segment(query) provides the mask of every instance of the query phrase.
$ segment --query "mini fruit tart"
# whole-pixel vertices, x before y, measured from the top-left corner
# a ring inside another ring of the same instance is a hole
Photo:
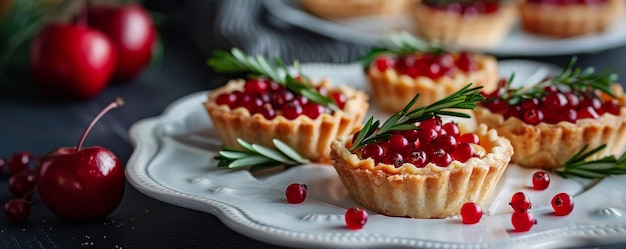
[[[392,15],[401,13],[406,9],[408,1],[406,0],[395,0],[391,1],[387,0],[318,0],[299,0],[299,5],[305,10],[319,17],[330,19],[340,19],[364,17],[369,16]]]
[[[337,137],[352,133],[355,129],[360,127],[363,118],[368,108],[368,97],[365,93],[346,87],[330,87],[330,83],[327,79],[313,85],[305,76],[295,78],[287,74],[283,77],[279,76],[278,71],[271,66],[259,71],[260,65],[270,65],[266,60],[260,57],[253,58],[236,49],[231,53],[235,56],[224,53],[216,54],[211,63],[217,71],[223,71],[221,66],[230,61],[237,61],[241,71],[247,71],[265,76],[258,78],[231,80],[224,86],[216,89],[210,93],[204,105],[224,146],[232,148],[242,148],[236,139],[242,139],[248,142],[274,148],[273,139],[279,139],[313,162],[329,163],[330,143]]]
[[[515,150],[513,162],[525,167],[551,169],[560,168],[579,151],[585,147],[594,148],[606,143],[606,148],[588,158],[597,159],[605,156],[618,154],[622,152],[626,143],[626,99],[619,84],[614,84],[617,75],[595,75],[592,70],[571,69],[576,59],[573,59],[560,75],[523,88],[512,89],[505,83],[501,90],[485,93],[486,99],[475,112],[476,121],[496,130],[511,141]]]
[[[525,0],[519,7],[522,27],[527,31],[539,34],[558,37],[567,37],[602,32],[618,20],[624,14],[626,3],[624,0]]]
[[[498,45],[508,34],[512,26],[516,21],[518,16],[517,5],[516,1],[504,0],[422,0],[416,2],[412,8],[412,17],[415,23],[417,33],[422,37],[428,40],[455,45],[464,48],[488,48]]]
[[[367,208],[389,216],[420,218],[440,218],[459,214],[463,203],[474,202],[481,205],[489,198],[510,160],[513,153],[513,148],[507,139],[499,136],[495,130],[489,130],[483,125],[473,132],[462,132],[456,124],[451,122],[443,124],[439,115],[447,115],[452,113],[448,109],[471,109],[480,98],[479,88],[465,88],[430,106],[417,108],[409,112],[412,102],[402,111],[393,115],[379,127],[379,122],[370,118],[363,128],[352,136],[345,136],[331,143],[331,157],[335,168],[343,184],[354,199]],[[469,114],[461,112],[454,112],[455,117]],[[463,99],[462,103],[452,101]]]
[[[387,48],[374,49],[362,59],[373,96],[375,101],[382,110],[392,113],[400,111],[417,93],[421,95],[415,106],[423,106],[434,102],[460,89],[470,82],[478,86],[484,86],[486,90],[491,91],[497,87],[498,79],[498,67],[496,58],[488,55],[466,52],[449,52],[430,44],[424,43],[404,33],[393,37]]]

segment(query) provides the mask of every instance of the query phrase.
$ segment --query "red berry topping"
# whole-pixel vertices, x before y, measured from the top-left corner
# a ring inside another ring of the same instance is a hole
[[[563,216],[567,215],[571,213],[574,207],[574,199],[569,194],[565,193],[559,193],[552,198],[551,204],[553,208],[556,215]]]
[[[509,203],[515,212],[524,212],[530,209],[532,205],[529,196],[522,192],[516,192],[512,197],[510,203]]]
[[[384,154],[383,148],[380,145],[376,144],[368,144],[361,149],[362,157],[363,159],[372,158],[376,164],[380,162]]]
[[[481,209],[480,206],[473,202],[468,202],[463,205],[460,213],[462,218],[462,222],[465,224],[475,224],[479,222],[483,214]]]
[[[477,135],[473,133],[466,133],[462,135],[459,138],[458,142],[464,142],[469,143],[478,144],[480,143],[480,139],[479,139],[478,135]]]
[[[463,163],[470,159],[471,158],[476,156],[474,147],[469,143],[465,142],[460,142],[455,148],[452,154],[452,157],[456,160]]]
[[[428,163],[428,158],[426,153],[422,150],[416,150],[411,153],[412,159],[411,163],[417,167],[417,168],[421,168],[426,166]]]
[[[532,180],[533,188],[536,190],[543,190],[547,189],[550,183],[550,177],[548,173],[544,171],[538,171],[533,174]]]
[[[433,144],[438,147],[449,153],[453,152],[457,144],[457,139],[453,136],[448,134],[444,134],[437,137],[433,140]]]
[[[511,221],[515,231],[518,232],[524,232],[529,231],[532,227],[533,225],[537,224],[537,222],[531,214],[527,212],[515,212],[512,214]]]
[[[286,189],[286,199],[288,203],[295,204],[301,203],[305,200],[308,188],[306,184],[292,183]]]
[[[348,229],[356,230],[361,229],[362,229],[365,224],[366,224],[368,219],[368,215],[366,211],[364,209],[356,207],[352,207],[347,210],[345,214],[345,221]]]
[[[455,138],[459,138],[460,134],[460,130],[456,123],[450,122],[448,122],[442,126],[442,130],[446,132],[444,133],[447,134],[451,135]]]

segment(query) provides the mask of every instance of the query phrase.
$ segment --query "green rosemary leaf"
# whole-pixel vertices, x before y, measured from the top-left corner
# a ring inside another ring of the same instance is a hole
[[[218,154],[224,158],[236,159],[245,157],[250,155],[250,153],[234,151],[225,151],[223,150],[218,152]]]
[[[255,152],[255,151],[251,144],[244,140],[240,138],[239,138],[235,141],[246,150],[251,152]]]
[[[273,139],[273,143],[276,147],[276,149],[271,148],[257,144],[253,144],[241,139],[237,139],[237,142],[241,145],[243,149],[235,149],[227,147],[223,147],[213,159],[218,160],[218,167],[227,167],[232,169],[243,168],[248,168],[249,170],[263,168],[283,166],[294,166],[309,163],[310,161],[302,156],[295,150],[283,142],[277,139]]]
[[[261,154],[266,157],[279,162],[286,163],[293,162],[289,158],[280,152],[264,146],[256,144],[251,144],[252,148],[258,153]]]
[[[379,56],[385,54],[396,56],[401,56],[413,53],[422,52],[430,52],[438,54],[445,52],[443,48],[432,43],[429,43],[419,39],[404,30],[391,35],[388,40],[383,41],[383,46],[370,49],[367,54],[366,54],[358,59],[364,66],[368,66]]]
[[[290,158],[294,161],[300,164],[306,164],[311,162],[307,159],[301,156],[298,152],[288,145],[280,140],[276,139],[271,140],[278,150],[279,150],[286,156]]]
[[[606,144],[604,144],[586,152],[588,145],[586,145],[564,164],[562,168],[555,171],[558,175],[567,178],[571,176],[594,179],[601,178],[611,175],[626,174],[626,152],[617,159],[614,155],[606,156],[597,160],[587,161],[587,158],[605,148]]]
[[[253,155],[248,157],[237,159],[231,162],[228,166],[230,168],[246,167],[264,163],[268,163],[272,160],[268,158],[263,156],[257,155]]]

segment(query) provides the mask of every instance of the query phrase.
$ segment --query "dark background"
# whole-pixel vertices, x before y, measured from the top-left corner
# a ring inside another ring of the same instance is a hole
[[[302,62],[325,62],[344,63],[353,61],[369,48],[335,40],[283,23],[268,14],[258,1],[237,0],[225,1],[164,1],[146,1],[144,5],[151,10],[161,12],[167,17],[160,27],[160,33],[165,53],[162,61],[131,82],[114,82],[97,98],[87,101],[50,101],[8,92],[0,92],[0,157],[6,157],[16,152],[27,150],[38,156],[60,146],[74,146],[86,126],[98,111],[120,95],[125,99],[126,105],[110,112],[94,128],[85,142],[85,146],[100,145],[112,150],[125,164],[133,151],[127,135],[128,128],[138,120],[159,115],[171,102],[194,92],[213,89],[225,83],[232,76],[215,74],[205,63],[213,50],[240,47],[252,54],[260,53],[270,57],[279,56],[290,62],[296,58]],[[0,248],[253,248],[276,247],[247,238],[228,228],[216,216],[163,203],[140,193],[128,184],[123,201],[114,213],[104,220],[86,223],[69,223],[59,220],[40,202],[33,203],[31,216],[26,224],[13,224],[0,214]],[[579,54],[579,66],[611,67],[619,73],[622,79],[626,79],[626,46],[599,52]],[[570,55],[544,57],[508,57],[520,59],[529,59],[563,65],[570,59]],[[8,178],[5,174],[0,180],[0,204],[11,198],[6,185]]]

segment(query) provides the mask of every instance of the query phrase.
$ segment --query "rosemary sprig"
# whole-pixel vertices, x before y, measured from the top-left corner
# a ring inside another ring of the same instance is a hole
[[[615,96],[611,88],[611,84],[617,81],[617,74],[604,72],[600,73],[596,73],[594,67],[588,67],[584,69],[573,67],[577,60],[577,56],[573,56],[568,63],[563,69],[560,74],[554,77],[546,79],[531,86],[519,88],[510,88],[511,81],[508,81],[506,86],[502,90],[502,99],[507,101],[508,105],[515,105],[519,103],[524,99],[531,98],[538,98],[546,95],[545,87],[550,86],[554,86],[567,89],[584,94],[596,95],[596,89],[614,98]]]
[[[444,53],[446,50],[439,46],[433,43],[429,43],[422,40],[418,39],[406,31],[402,31],[394,34],[384,41],[381,47],[370,48],[370,51],[359,59],[362,65],[367,66],[371,64],[378,56],[385,54],[399,56],[401,56],[418,52],[430,52],[438,54]]]
[[[613,155],[608,156],[592,161],[585,161],[588,157],[605,148],[607,144],[603,144],[587,152],[588,145],[586,145],[564,164],[563,168],[555,171],[560,177],[567,178],[573,176],[591,179],[603,178],[612,175],[626,174],[626,153],[623,153],[618,159]]]
[[[446,115],[467,118],[472,116],[462,112],[450,111],[450,109],[475,109],[477,102],[484,100],[484,98],[480,93],[482,86],[472,88],[470,83],[461,89],[438,101],[430,105],[420,107],[410,110],[420,96],[419,92],[400,112],[394,114],[381,125],[379,120],[374,121],[373,116],[369,118],[357,136],[354,142],[350,148],[353,151],[368,144],[377,142],[386,139],[390,136],[392,131],[398,131],[418,129],[415,123],[432,118],[432,117]]]
[[[334,110],[338,109],[333,99],[320,94],[314,87],[307,77],[303,75],[300,65],[297,60],[293,63],[300,76],[301,81],[289,74],[289,70],[283,60],[279,58],[275,58],[277,66],[273,64],[267,59],[262,56],[258,55],[254,57],[237,48],[233,48],[230,53],[220,50],[214,52],[214,56],[208,59],[207,63],[218,72],[227,73],[250,73],[259,76],[263,76],[267,77],[273,81],[282,85],[294,93],[302,95],[314,102]],[[280,77],[279,66],[285,73],[284,77]]]
[[[224,147],[219,151],[217,156],[214,159],[218,160],[218,167],[226,167],[232,169],[248,168],[252,172],[279,166],[284,166],[287,168],[299,165],[310,163],[310,161],[302,156],[295,150],[283,142],[277,139],[273,139],[272,142],[277,149],[274,149],[256,144],[249,143],[242,139],[237,139],[238,144],[244,149],[241,150],[232,148]]]

